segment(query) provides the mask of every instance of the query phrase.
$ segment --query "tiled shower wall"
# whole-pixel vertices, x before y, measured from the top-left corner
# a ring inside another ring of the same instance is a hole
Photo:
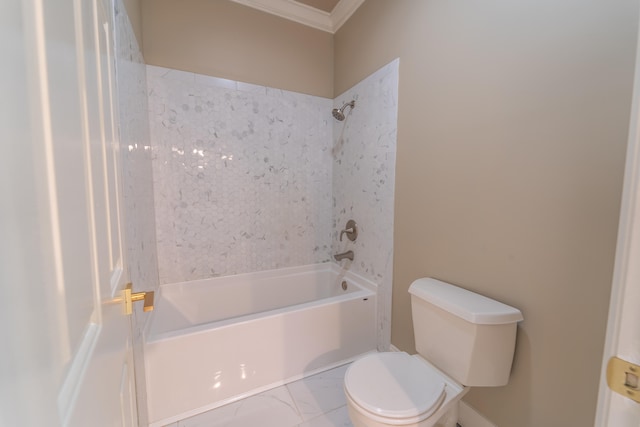
[[[394,60],[333,101],[322,98],[147,65],[151,137],[154,142],[154,181],[160,282],[168,283],[330,261],[332,254],[351,249],[356,253],[354,262],[341,264],[379,284],[379,349],[387,349],[390,341],[390,324],[393,246],[393,215],[399,60]],[[344,122],[335,121],[329,114],[333,104],[339,106],[353,98],[357,102]],[[359,236],[355,243],[337,239],[348,218],[358,222]]]
[[[331,135],[332,131],[331,100],[148,65],[150,135],[154,143],[153,163],[160,283],[168,283],[324,262],[330,260],[331,238]]]
[[[387,349],[389,345],[393,246],[393,215],[399,60],[394,60],[334,100],[278,90],[153,66],[147,66],[150,126],[154,149],[153,163],[160,283],[168,283],[330,261],[332,254],[351,249],[356,253],[354,262],[343,261],[342,265],[379,284],[379,348]],[[331,117],[332,104],[339,106],[352,99],[356,99],[356,106],[342,123]],[[359,238],[354,242],[337,240],[348,219],[354,219],[359,225]]]
[[[378,284],[378,349],[388,350],[390,343],[391,300],[393,256],[394,195],[395,173],[399,63],[397,59],[380,69],[334,100],[338,107],[351,100],[356,100],[355,108],[348,111],[346,121],[334,123],[333,170],[333,221],[332,240],[334,252],[342,252],[350,249],[354,251],[354,260],[350,269]],[[345,236],[340,243],[339,235],[349,219],[354,219],[358,225],[359,233],[355,242],[350,242]]]

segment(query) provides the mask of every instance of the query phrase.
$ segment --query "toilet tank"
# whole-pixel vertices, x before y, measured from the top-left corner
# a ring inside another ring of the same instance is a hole
[[[468,386],[501,386],[507,384],[510,374],[515,348],[517,322],[523,320],[521,312],[517,309],[478,294],[432,278],[422,278],[414,281],[410,288],[414,333],[417,351],[422,356],[461,384]]]

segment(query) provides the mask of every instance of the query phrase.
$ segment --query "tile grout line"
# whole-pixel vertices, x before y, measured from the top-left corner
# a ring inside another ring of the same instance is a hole
[[[291,399],[294,405],[294,407],[298,416],[301,421],[301,423],[298,423],[298,427],[302,423],[306,422],[305,421],[299,408],[296,400],[293,395],[293,394],[289,388],[289,383],[285,384],[284,383],[285,388]]]

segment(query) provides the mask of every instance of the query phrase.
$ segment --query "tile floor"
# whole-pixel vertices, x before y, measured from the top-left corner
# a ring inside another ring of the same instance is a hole
[[[348,416],[343,388],[343,380],[348,364],[273,389],[169,425],[168,427],[353,427]]]

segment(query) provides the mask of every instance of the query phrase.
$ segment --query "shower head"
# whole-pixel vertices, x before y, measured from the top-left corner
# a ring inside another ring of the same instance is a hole
[[[346,103],[340,108],[339,109],[335,108],[332,110],[332,113],[333,117],[339,121],[343,121],[345,119],[345,115],[344,112],[345,108],[349,106],[353,109],[355,106],[355,100]]]

